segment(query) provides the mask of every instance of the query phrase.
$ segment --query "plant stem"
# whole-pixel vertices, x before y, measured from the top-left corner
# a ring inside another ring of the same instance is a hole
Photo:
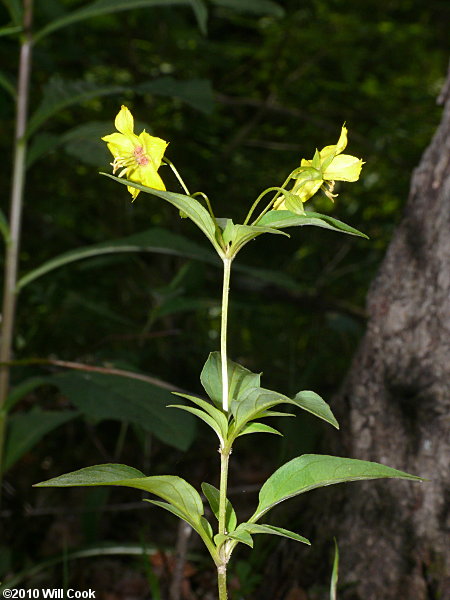
[[[222,385],[222,402],[223,410],[227,413],[229,408],[228,403],[229,387],[227,357],[227,330],[228,304],[230,281],[232,258],[224,256],[223,261],[224,265],[222,303],[221,324],[221,363]],[[225,443],[219,450],[221,459],[220,472],[219,499],[218,533],[222,535],[226,533],[227,481],[228,483],[228,466],[231,449],[229,445]],[[219,600],[227,600],[226,567],[226,557],[223,556],[217,566]]]
[[[16,300],[16,289],[20,243],[23,197],[26,167],[26,133],[32,48],[32,37],[31,32],[33,0],[24,0],[23,36],[20,50],[15,138],[14,143],[13,172],[10,207],[9,236],[6,250],[2,316],[2,327],[0,343],[0,363],[8,362],[11,358],[14,327]],[[0,413],[5,404],[9,388],[9,366],[1,366],[0,371]],[[0,425],[0,470],[2,462],[2,452],[4,444],[4,422],[6,415],[3,415]]]
[[[227,591],[227,584],[226,582],[227,578],[226,569],[226,565],[221,565],[217,567],[218,577],[218,586],[219,600],[227,600],[228,596]]]
[[[221,321],[221,340],[220,344],[221,358],[222,388],[222,406],[224,411],[228,413],[228,400],[229,388],[227,362],[227,329],[228,307],[230,276],[232,259],[228,257],[224,257],[223,260],[224,265],[223,284],[222,302]]]
[[[219,498],[218,533],[223,534],[227,533],[226,528],[226,512],[227,492],[228,468],[230,449],[228,448],[220,448],[221,464],[220,480],[219,493]]]

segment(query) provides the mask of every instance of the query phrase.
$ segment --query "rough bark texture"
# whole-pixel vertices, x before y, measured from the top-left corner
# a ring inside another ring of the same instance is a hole
[[[352,487],[340,519],[339,529],[346,532],[342,546],[342,580],[358,582],[346,598],[376,600],[450,598],[450,426],[450,108],[450,73],[441,99],[445,105],[442,121],[413,176],[404,218],[396,232],[368,296],[368,328],[340,397],[348,415],[348,427],[343,431],[351,455],[358,458],[377,461],[420,475],[429,481],[421,484],[394,481],[364,484],[363,489]]]
[[[342,432],[332,440],[336,454],[380,462],[425,477],[427,482],[382,481],[349,484],[321,491],[313,508],[305,507],[307,522],[319,516],[320,525],[310,532],[329,574],[331,569],[325,548],[332,545],[331,536],[337,535],[341,551],[340,582],[345,584],[339,595],[340,600],[450,600],[450,427],[450,73],[441,98],[445,108],[442,121],[412,178],[411,189],[404,217],[394,236],[368,297],[368,327],[341,392],[333,404],[337,410]],[[288,565],[278,565],[292,583],[293,578],[306,583],[325,575],[316,554],[316,573],[299,573],[299,564],[305,565],[306,553],[296,554],[296,561],[286,550],[280,553]],[[287,586],[281,596],[273,590],[272,597],[285,598]],[[336,516],[330,521],[330,509]]]

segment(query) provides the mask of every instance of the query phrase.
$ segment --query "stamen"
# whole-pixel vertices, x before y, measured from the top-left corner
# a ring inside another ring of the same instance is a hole
[[[149,161],[148,157],[145,153],[143,146],[136,146],[135,151],[134,149],[134,154],[136,161],[140,166],[144,166],[148,165]]]

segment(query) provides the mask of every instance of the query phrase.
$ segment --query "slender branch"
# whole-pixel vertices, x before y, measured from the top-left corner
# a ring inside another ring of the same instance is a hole
[[[27,366],[32,365],[53,366],[82,371],[91,372],[95,372],[108,375],[116,375],[142,381],[170,391],[185,392],[187,391],[163,380],[144,374],[116,368],[108,367],[103,367],[70,361],[66,361],[55,359],[50,359],[30,358],[21,360],[11,361],[4,363],[0,363],[0,367],[7,366]],[[5,407],[9,409],[16,403],[11,401],[12,393]]]
[[[24,32],[20,52],[18,80],[18,93],[13,164],[13,172],[10,207],[10,235],[7,245],[6,251],[4,285],[2,308],[2,328],[0,342],[0,362],[4,363],[10,360],[12,351],[16,301],[16,288],[18,269],[23,200],[26,166],[26,133],[32,50],[32,37],[31,32],[33,0],[24,0],[24,15],[23,26]],[[4,406],[8,394],[9,384],[9,366],[1,366],[0,371],[0,413]],[[4,415],[0,421],[0,464],[1,466],[4,434]]]

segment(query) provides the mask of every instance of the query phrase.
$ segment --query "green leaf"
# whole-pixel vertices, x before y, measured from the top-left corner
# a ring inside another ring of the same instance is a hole
[[[151,252],[192,258],[211,264],[219,264],[215,255],[187,238],[160,228],[153,228],[146,231],[123,238],[72,250],[64,253],[46,262],[37,268],[27,273],[18,281],[17,286],[18,291],[39,277],[69,263],[106,254],[136,252]]]
[[[81,415],[78,411],[43,411],[36,408],[28,412],[15,414],[9,417],[7,421],[7,434],[3,465],[3,473],[7,470],[28,451],[32,448],[48,433],[59,426]]]
[[[246,425],[242,430],[237,437],[248,434],[257,433],[270,433],[282,436],[280,432],[274,428],[262,423],[253,422]],[[271,415],[259,415],[261,416],[269,416]]]
[[[14,100],[15,100],[17,95],[15,86],[13,82],[11,81],[10,77],[1,71],[0,72],[0,86],[7,91]]]
[[[422,479],[409,474],[378,463],[360,460],[330,456],[309,454],[298,457],[290,461],[278,469],[263,485],[259,494],[259,503],[255,513],[250,520],[256,521],[269,510],[282,501],[310,490],[338,483],[383,478],[397,478],[418,481]]]
[[[260,524],[244,522],[245,523],[241,523],[237,529],[239,531],[242,529],[253,535],[256,534],[266,534],[277,535],[283,537],[289,538],[306,544],[311,545],[308,539],[294,532],[287,530],[283,528],[265,524]]]
[[[84,415],[95,420],[118,420],[136,424],[151,432],[162,441],[181,450],[186,450],[193,441],[195,434],[195,421],[191,416],[181,412],[174,413],[166,410],[168,404],[172,402],[174,396],[167,390],[141,380],[115,375],[91,372],[77,372],[73,371],[56,375],[51,378],[52,383],[57,386]]]
[[[224,441],[224,438],[216,421],[209,415],[202,410],[193,407],[182,405],[168,405],[168,408],[177,408],[183,410],[196,416],[200,419],[209,425],[214,431],[217,435],[222,445]]]
[[[274,406],[284,403],[292,404],[294,402],[282,394],[260,387],[250,388],[238,397],[232,401],[230,406],[231,412],[234,416],[236,431],[239,434],[242,428],[250,421],[261,416],[261,415]]]
[[[45,377],[35,377],[27,379],[12,388],[8,395],[4,408],[8,412],[26,395],[38,387],[49,383],[49,378],[44,376]]]
[[[222,236],[225,244],[228,245],[232,242],[235,236],[235,226],[232,220],[233,219],[225,219],[226,224],[223,230]],[[222,225],[221,223],[224,219],[218,219],[219,224]]]
[[[53,21],[35,34],[34,38],[36,42],[54,31],[72,24],[89,18],[121,11],[140,8],[148,8],[160,6],[189,5],[192,9],[197,19],[198,24],[203,33],[206,31],[206,26],[207,12],[203,2],[200,0],[97,0],[64,16]]]
[[[339,558],[339,552],[337,542],[335,538],[334,540],[335,552],[334,557],[332,574],[330,590],[330,600],[337,600],[337,586],[338,580]]]
[[[339,425],[328,404],[316,393],[312,391],[300,391],[293,399],[293,401],[296,405],[323,420],[329,423],[337,429],[339,429]]]
[[[227,534],[216,534],[213,539],[217,547],[221,546],[221,545],[229,539]]]
[[[213,513],[218,521],[219,517],[220,490],[207,483],[201,483],[202,490],[210,506]],[[227,498],[226,505],[225,527],[227,532],[231,532],[236,529],[237,519],[235,511],[230,501]]]
[[[226,8],[229,8],[241,12],[245,12],[276,17],[282,17],[285,13],[284,9],[277,3],[270,0],[211,0],[212,4]]]
[[[66,564],[70,561],[80,559],[92,559],[92,557],[107,556],[129,556],[148,557],[149,554],[154,554],[160,552],[161,548],[142,543],[138,544],[118,543],[106,543],[95,545],[89,545],[79,548],[76,551],[60,552],[42,561],[34,562],[20,571],[15,571],[14,576],[8,578],[8,582],[0,585],[0,592],[7,588],[10,589],[18,587],[26,581],[43,572],[49,572],[50,568],[60,565],[62,563]],[[3,547],[0,547],[0,555],[3,559]]]
[[[265,233],[280,234],[290,237],[287,233],[278,230],[278,229],[270,227],[243,225],[238,224],[234,226],[232,239],[230,239],[233,255],[237,254],[247,243],[255,239],[256,237]]]
[[[101,138],[111,133],[112,126],[111,121],[89,121],[76,126],[60,135],[56,135],[48,132],[37,133],[32,139],[27,156],[27,168],[34,164],[38,159],[61,146],[63,146],[66,153],[74,157],[79,161],[97,168],[111,162],[111,156],[106,145]],[[135,121],[136,129],[143,129],[147,127],[147,132],[149,128],[139,121]]]
[[[23,20],[23,5],[22,0],[3,0],[3,2],[6,6],[12,19],[15,24],[21,24]]]
[[[200,518],[203,514],[203,505],[199,494],[190,484],[180,477],[168,475],[154,476],[147,477],[141,472],[136,469],[121,464],[105,464],[89,467],[60,476],[34,485],[34,487],[54,487],[99,486],[114,485],[134,488],[146,491],[158,496],[167,502],[174,508],[173,512],[185,520],[196,529],[200,526]]]
[[[28,170],[40,157],[44,156],[58,147],[63,143],[63,136],[45,132],[42,132],[33,137],[28,150],[27,156],[26,166]]]
[[[179,518],[186,521],[184,513],[182,511],[171,504],[167,502],[158,501],[149,499],[142,499],[145,501],[149,503],[157,506],[164,509],[173,514]]]
[[[216,227],[214,222],[208,212],[196,199],[189,196],[171,192],[153,189],[137,183],[122,179],[106,173],[100,173],[123,185],[132,187],[158,197],[168,202],[173,205],[181,211],[199,227],[210,241],[220,256],[223,257],[224,254],[222,249],[217,242],[215,237],[216,231]]]
[[[5,244],[9,244],[10,238],[10,233],[9,224],[4,213],[2,209],[0,209],[0,233],[4,240]]]
[[[197,110],[206,114],[211,114],[214,108],[214,98],[213,91],[210,80],[204,79],[200,79],[178,80],[172,77],[168,76],[155,79],[138,85],[133,89],[139,93],[147,93],[176,98],[188,104]]]
[[[274,417],[295,417],[296,415],[292,413],[281,412],[268,410],[263,413],[259,415],[259,418]]]
[[[222,410],[217,408],[206,401],[196,397],[182,393],[177,392],[173,392],[173,394],[184,398],[200,407],[204,413],[212,419],[215,425],[214,429],[218,435],[220,439],[225,440],[228,432],[228,419]],[[208,420],[202,419],[206,422],[211,425]]]
[[[210,398],[218,407],[222,407],[222,388],[221,357],[220,352],[211,352],[201,372],[200,379],[202,384],[206,392]],[[233,361],[228,358],[227,363],[229,386],[229,402],[243,394],[246,389],[259,386],[260,381],[260,374],[253,373],[244,367]]]
[[[143,500],[164,509],[173,514],[179,518],[185,521],[203,538],[206,536],[212,543],[213,539],[213,533],[212,528],[210,524],[204,516],[200,516],[199,520],[188,520],[187,514],[175,506],[167,502],[157,501],[155,500],[145,499]]]
[[[369,239],[365,234],[342,222],[329,216],[311,212],[307,212],[303,215],[296,214],[289,211],[279,210],[272,210],[267,213],[259,220],[258,225],[282,229],[287,227],[311,225]]]
[[[211,525],[207,519],[203,516],[200,519],[203,530],[207,536],[212,542],[213,540],[213,530]]]
[[[250,534],[244,529],[239,529],[239,528],[232,532],[228,533],[225,537],[230,539],[230,538],[247,545],[253,549],[253,540]],[[220,535],[216,535],[214,539],[217,544],[217,539]]]
[[[31,117],[26,132],[28,137],[38,129],[45,121],[58,112],[66,108],[75,104],[79,104],[93,98],[120,93],[126,89],[122,86],[100,86],[95,83],[81,80],[74,81],[64,80],[59,77],[52,77],[44,87],[42,101]]]
[[[20,25],[7,25],[9,26],[0,27],[0,37],[11,35],[22,32],[24,28]]]

